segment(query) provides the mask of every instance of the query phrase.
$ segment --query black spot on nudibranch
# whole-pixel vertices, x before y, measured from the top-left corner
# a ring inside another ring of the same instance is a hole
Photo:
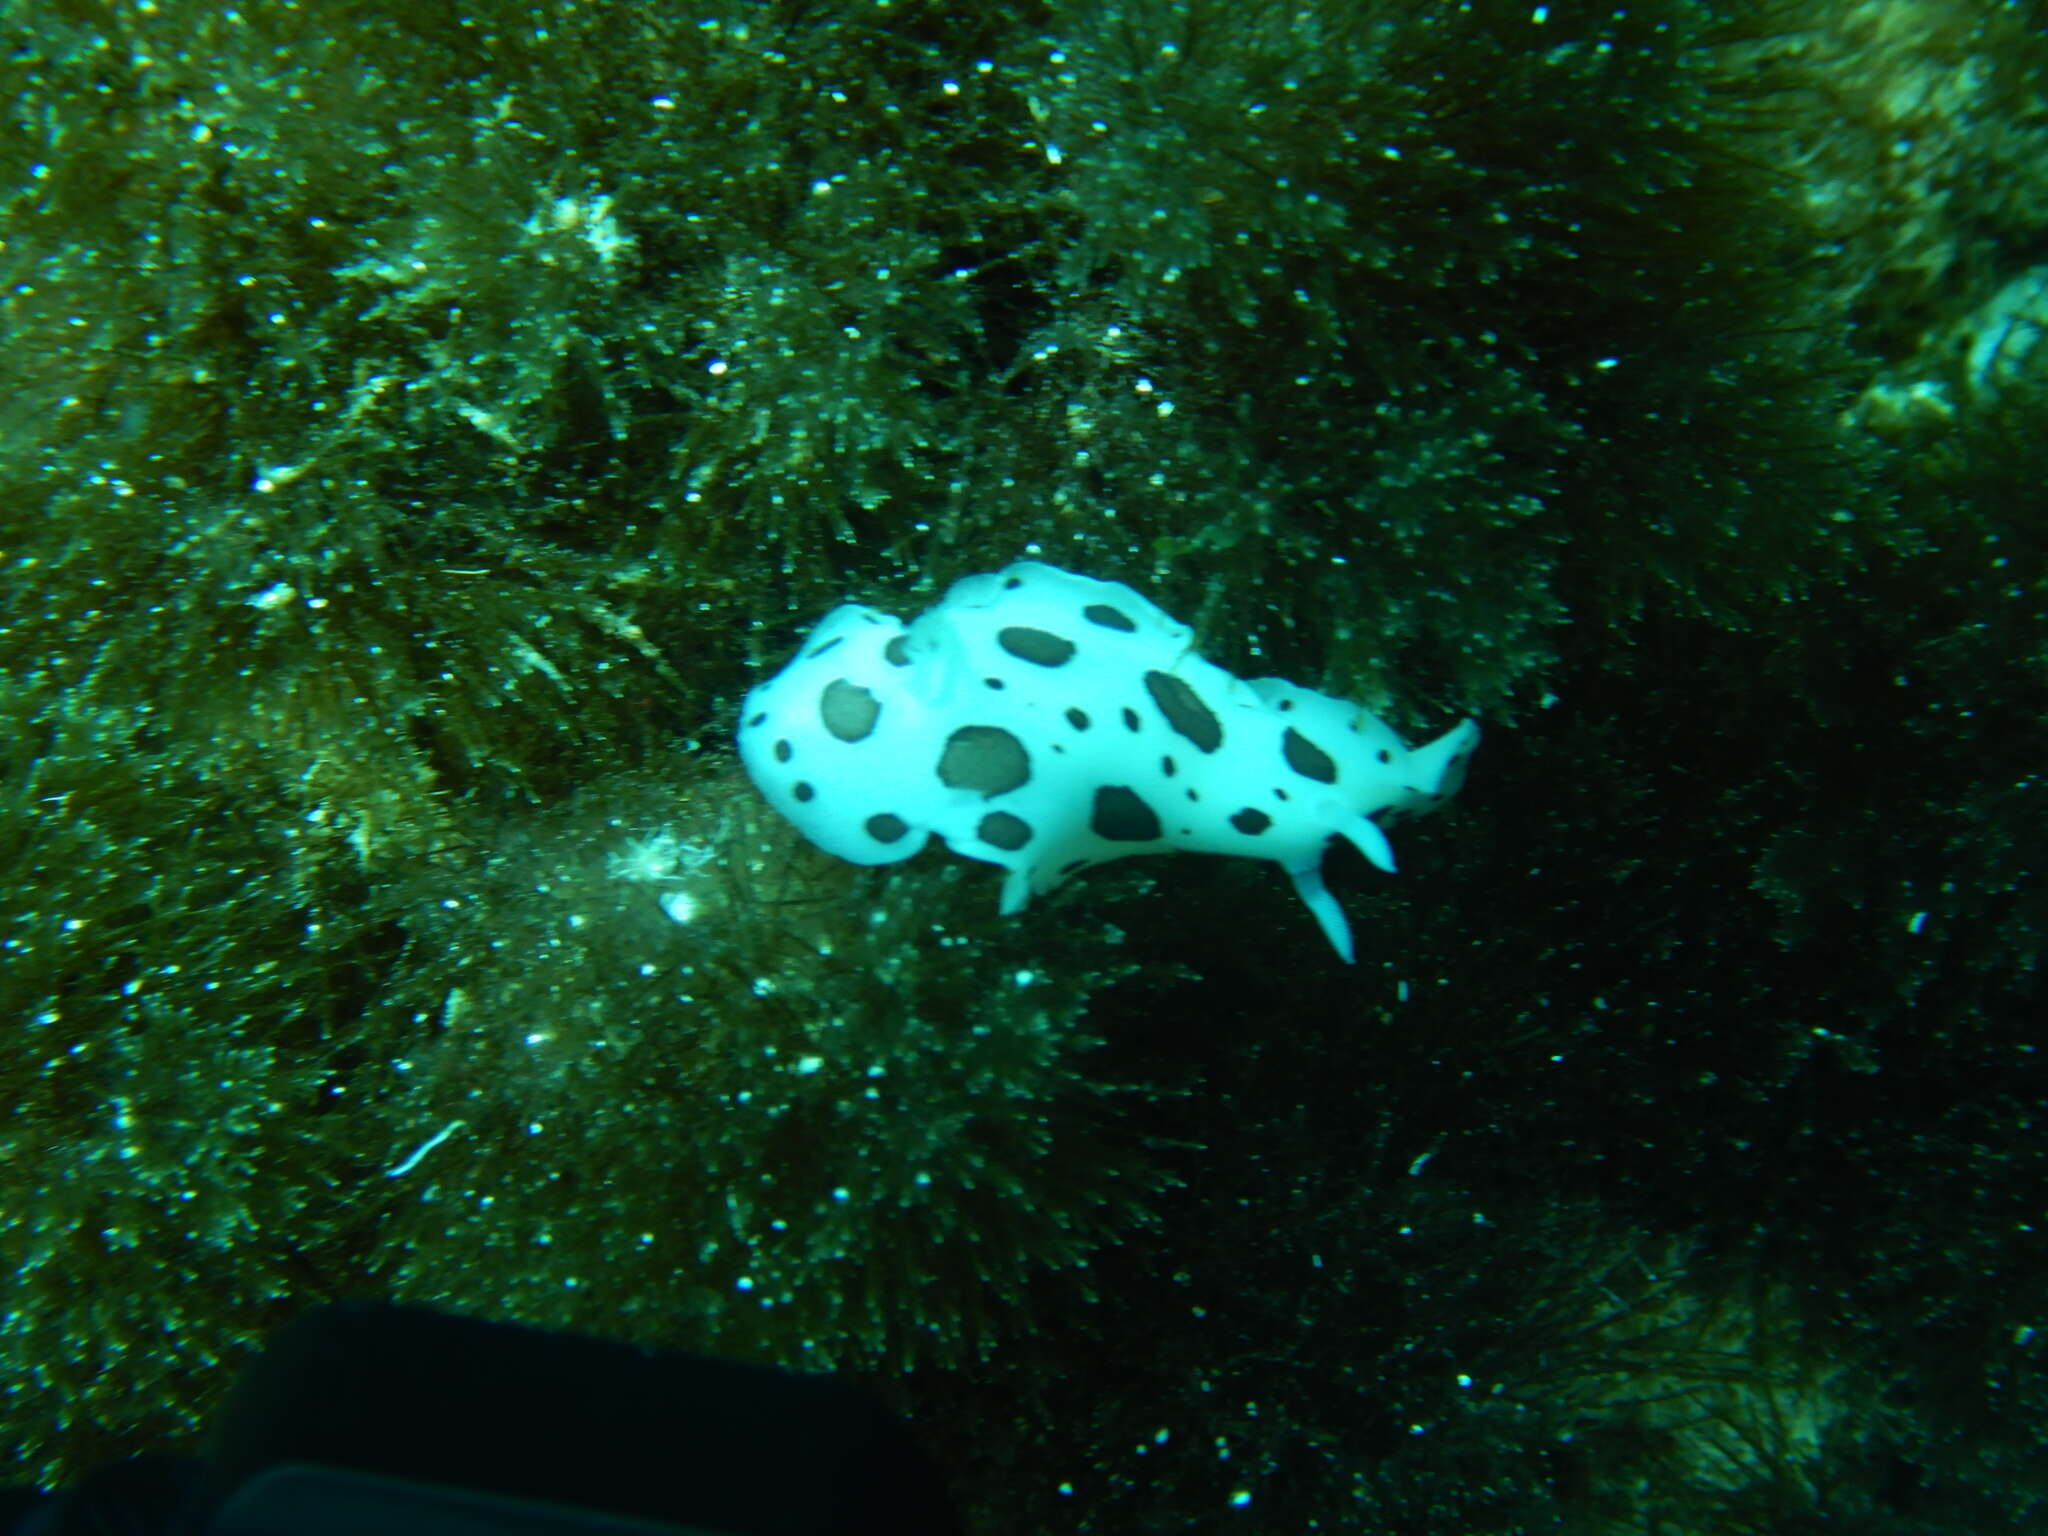
[[[874,730],[881,708],[867,689],[840,678],[826,685],[820,696],[820,718],[827,731],[837,739],[849,743],[862,740]]]
[[[1377,760],[1382,764],[1390,764],[1392,760],[1392,754],[1390,750],[1385,748],[1380,748],[1377,753]]]
[[[1141,719],[1135,711],[1127,707],[1122,709],[1121,714],[1122,719],[1128,730],[1135,733],[1141,730]]]
[[[1077,731],[1084,731],[1089,729],[1091,722],[1089,716],[1082,710],[1078,708],[1070,708],[1065,711],[1065,717],[1070,725]]]
[[[1029,824],[1009,812],[997,811],[984,816],[978,826],[977,833],[981,840],[995,847],[1012,852],[1020,850],[1030,841],[1032,834]]]
[[[864,827],[868,834],[878,842],[892,843],[901,839],[909,830],[907,823],[901,818],[892,813],[880,813],[867,818]]]
[[[826,654],[844,642],[845,637],[841,635],[814,648],[805,654],[805,659],[815,659]]]
[[[746,723],[749,728],[756,728],[765,722],[768,717],[766,711],[760,711],[751,716]]]
[[[1047,630],[1024,626],[1008,626],[997,632],[997,642],[1002,649],[1019,659],[1049,668],[1064,666],[1076,654],[1076,645],[1071,641]]]
[[[1145,673],[1144,680],[1146,688],[1171,727],[1205,753],[1214,753],[1222,743],[1222,728],[1217,718],[1192,687],[1183,679],[1171,673],[1156,670]]]
[[[1106,604],[1090,604],[1083,609],[1084,618],[1101,627],[1126,633],[1134,633],[1137,627],[1135,621],[1119,609]]]
[[[773,756],[778,763],[788,763],[793,755],[793,747],[787,739],[778,739],[775,743],[773,749]]]
[[[1329,755],[1290,727],[1283,735],[1283,755],[1289,767],[1304,777],[1326,784],[1334,784],[1337,776],[1336,765]]]
[[[1265,813],[1254,808],[1245,808],[1232,815],[1229,819],[1231,826],[1240,833],[1248,835],[1256,835],[1265,832],[1272,824],[1272,818]]]
[[[949,788],[974,790],[989,798],[1019,788],[1030,780],[1030,758],[1022,743],[1008,731],[994,726],[965,726],[954,731],[949,737],[937,767],[939,779]]]
[[[1174,759],[1170,755],[1161,757],[1161,768],[1164,776],[1170,778],[1175,776],[1177,772],[1177,765]]]
[[[814,788],[809,782],[799,781],[793,786],[793,794],[796,800],[803,803],[807,803],[816,797]]]
[[[890,664],[897,667],[905,667],[911,665],[911,658],[908,651],[906,635],[899,634],[887,641],[883,649],[883,655]]]
[[[1152,808],[1132,790],[1123,786],[1104,786],[1096,790],[1090,820],[1090,830],[1097,836],[1110,842],[1147,842],[1159,839],[1162,834],[1161,823]]]

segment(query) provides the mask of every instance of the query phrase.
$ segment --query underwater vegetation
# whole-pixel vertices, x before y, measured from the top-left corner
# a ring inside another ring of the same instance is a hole
[[[0,1254],[0,1445],[23,1474],[54,1482],[115,1455],[186,1446],[264,1330],[320,1298],[364,1294],[860,1375],[913,1417],[979,1530],[1642,1531],[2027,1530],[2047,1497],[2041,1056],[2048,445],[2048,43],[2027,8],[1988,0],[1648,0],[1630,6],[1322,0],[798,3],[222,6],[57,0],[0,9]],[[914,613],[956,579],[1024,556],[1132,584],[1194,626],[1219,665],[1358,699],[1413,736],[1476,714],[1488,738],[1457,806],[1406,836],[1398,878],[1331,855],[1361,963],[1333,965],[1275,872],[1246,860],[1127,860],[1000,919],[993,870],[939,855],[866,871],[813,850],[753,792],[731,753],[736,702],[842,599]]]

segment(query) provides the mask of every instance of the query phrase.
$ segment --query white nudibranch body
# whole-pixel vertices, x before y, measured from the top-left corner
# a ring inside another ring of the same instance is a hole
[[[1012,914],[1080,870],[1131,854],[1189,850],[1270,859],[1282,865],[1342,959],[1354,959],[1349,923],[1319,873],[1329,839],[1341,835],[1384,871],[1395,867],[1382,824],[1434,808],[1458,788],[1480,731],[1469,719],[1413,751],[1387,725],[1359,706],[1276,679],[1241,680],[1197,654],[1190,631],[1130,587],[1026,561],[954,584],[942,601],[909,624],[865,605],[844,604],[826,616],[783,670],[751,691],[743,703],[737,744],[752,779],[769,801],[819,848],[861,865],[908,860],[936,833],[957,853],[1004,867],[1001,911]]]

